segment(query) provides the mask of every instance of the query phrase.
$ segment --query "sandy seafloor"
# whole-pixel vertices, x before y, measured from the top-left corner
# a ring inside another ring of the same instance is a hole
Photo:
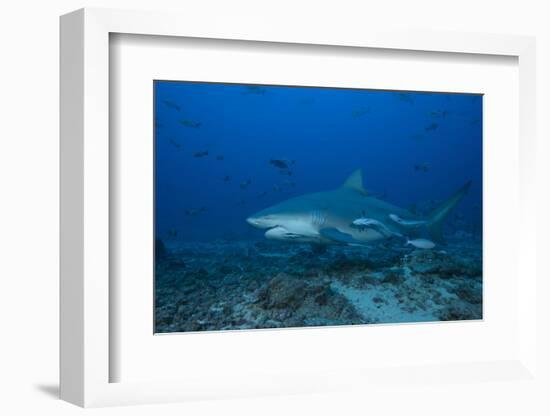
[[[324,250],[315,250],[310,245],[289,244],[273,241],[229,241],[221,240],[205,243],[177,241],[157,242],[155,284],[155,333],[177,332],[388,323],[421,322],[482,319],[482,281],[481,240],[459,232],[444,245],[431,250],[423,250],[392,244],[363,247],[331,246]]]

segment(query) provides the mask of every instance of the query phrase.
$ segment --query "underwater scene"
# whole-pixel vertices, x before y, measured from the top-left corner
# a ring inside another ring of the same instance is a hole
[[[482,94],[471,94],[171,81],[154,81],[155,210],[155,333],[469,320],[482,320]]]

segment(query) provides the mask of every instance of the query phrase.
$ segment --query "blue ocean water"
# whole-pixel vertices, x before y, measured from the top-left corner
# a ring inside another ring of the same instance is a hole
[[[232,280],[236,246],[264,242],[264,231],[252,228],[245,219],[258,211],[295,196],[338,188],[352,172],[361,168],[364,187],[369,194],[415,213],[426,214],[470,180],[469,192],[446,219],[444,232],[450,243],[455,236],[456,256],[463,258],[473,255],[479,267],[477,285],[473,291],[481,291],[482,177],[482,96],[478,94],[462,94],[212,83],[156,81],[154,99],[155,129],[155,231],[157,240],[175,257],[185,258],[183,273],[190,280],[200,280],[189,265],[190,259],[201,255],[196,247],[207,247],[202,255],[217,253],[227,270],[216,284],[223,289],[227,278],[241,288],[240,279],[246,279],[245,272]],[[176,320],[170,288],[179,283],[169,280],[157,294],[157,312],[170,317],[156,321],[161,332],[192,330],[254,328],[259,327],[321,325],[339,323],[327,318],[297,323],[288,318],[278,320],[272,317],[260,324],[230,323],[195,324],[207,320],[182,315]],[[249,255],[251,249],[263,251],[263,258],[283,256],[280,250],[288,250],[289,256],[308,248],[283,245],[247,246],[243,249]],[[432,320],[431,315],[411,313],[404,318],[400,311],[387,322],[410,320]],[[270,275],[256,271],[258,291],[278,273],[275,266]],[[219,265],[207,264],[200,267],[214,282]],[[329,290],[350,295],[353,285],[339,288],[333,283]],[[404,256],[416,254],[399,253],[394,267],[402,265]],[[329,248],[332,256],[341,256],[345,249]],[[224,302],[218,295],[212,295],[209,303]],[[323,258],[328,269],[336,260]],[[456,259],[435,259],[440,262],[457,263]],[[157,270],[157,286],[159,274],[169,273],[171,269]],[[453,251],[443,245],[441,252]],[[426,255],[420,251],[415,261]],[[287,166],[282,168],[276,161],[281,161]]]
[[[156,81],[155,87],[156,143],[156,228],[158,237],[167,237],[169,230],[177,230],[181,240],[204,241],[230,235],[239,236],[261,235],[244,221],[252,213],[287,198],[309,192],[328,190],[340,186],[355,169],[362,168],[365,189],[401,207],[445,199],[468,180],[473,180],[470,192],[456,210],[462,225],[480,233],[482,208],[482,95],[272,86],[251,87],[242,85]],[[270,159],[283,159],[295,161],[289,177],[269,163]],[[206,210],[196,215],[184,214],[202,208]],[[209,152],[204,157],[196,157],[199,152]]]

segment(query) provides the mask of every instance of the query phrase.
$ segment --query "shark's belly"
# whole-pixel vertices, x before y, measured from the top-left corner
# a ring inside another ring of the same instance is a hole
[[[372,229],[359,230],[351,228],[352,227],[347,227],[347,229],[341,231],[349,234],[355,239],[361,242],[372,242],[382,240],[388,237],[382,233],[376,230]]]

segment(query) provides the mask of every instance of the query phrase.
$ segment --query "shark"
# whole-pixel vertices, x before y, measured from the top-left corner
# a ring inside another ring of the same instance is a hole
[[[405,209],[370,195],[364,188],[361,169],[356,169],[339,188],[327,191],[311,193],[288,199],[249,216],[246,220],[253,227],[265,230],[265,237],[269,239],[300,243],[307,243],[325,245],[367,245],[389,239],[401,238],[408,239],[428,234],[433,241],[443,242],[442,225],[449,214],[458,204],[470,188],[471,181],[466,182],[463,186],[425,217],[414,214]]]

